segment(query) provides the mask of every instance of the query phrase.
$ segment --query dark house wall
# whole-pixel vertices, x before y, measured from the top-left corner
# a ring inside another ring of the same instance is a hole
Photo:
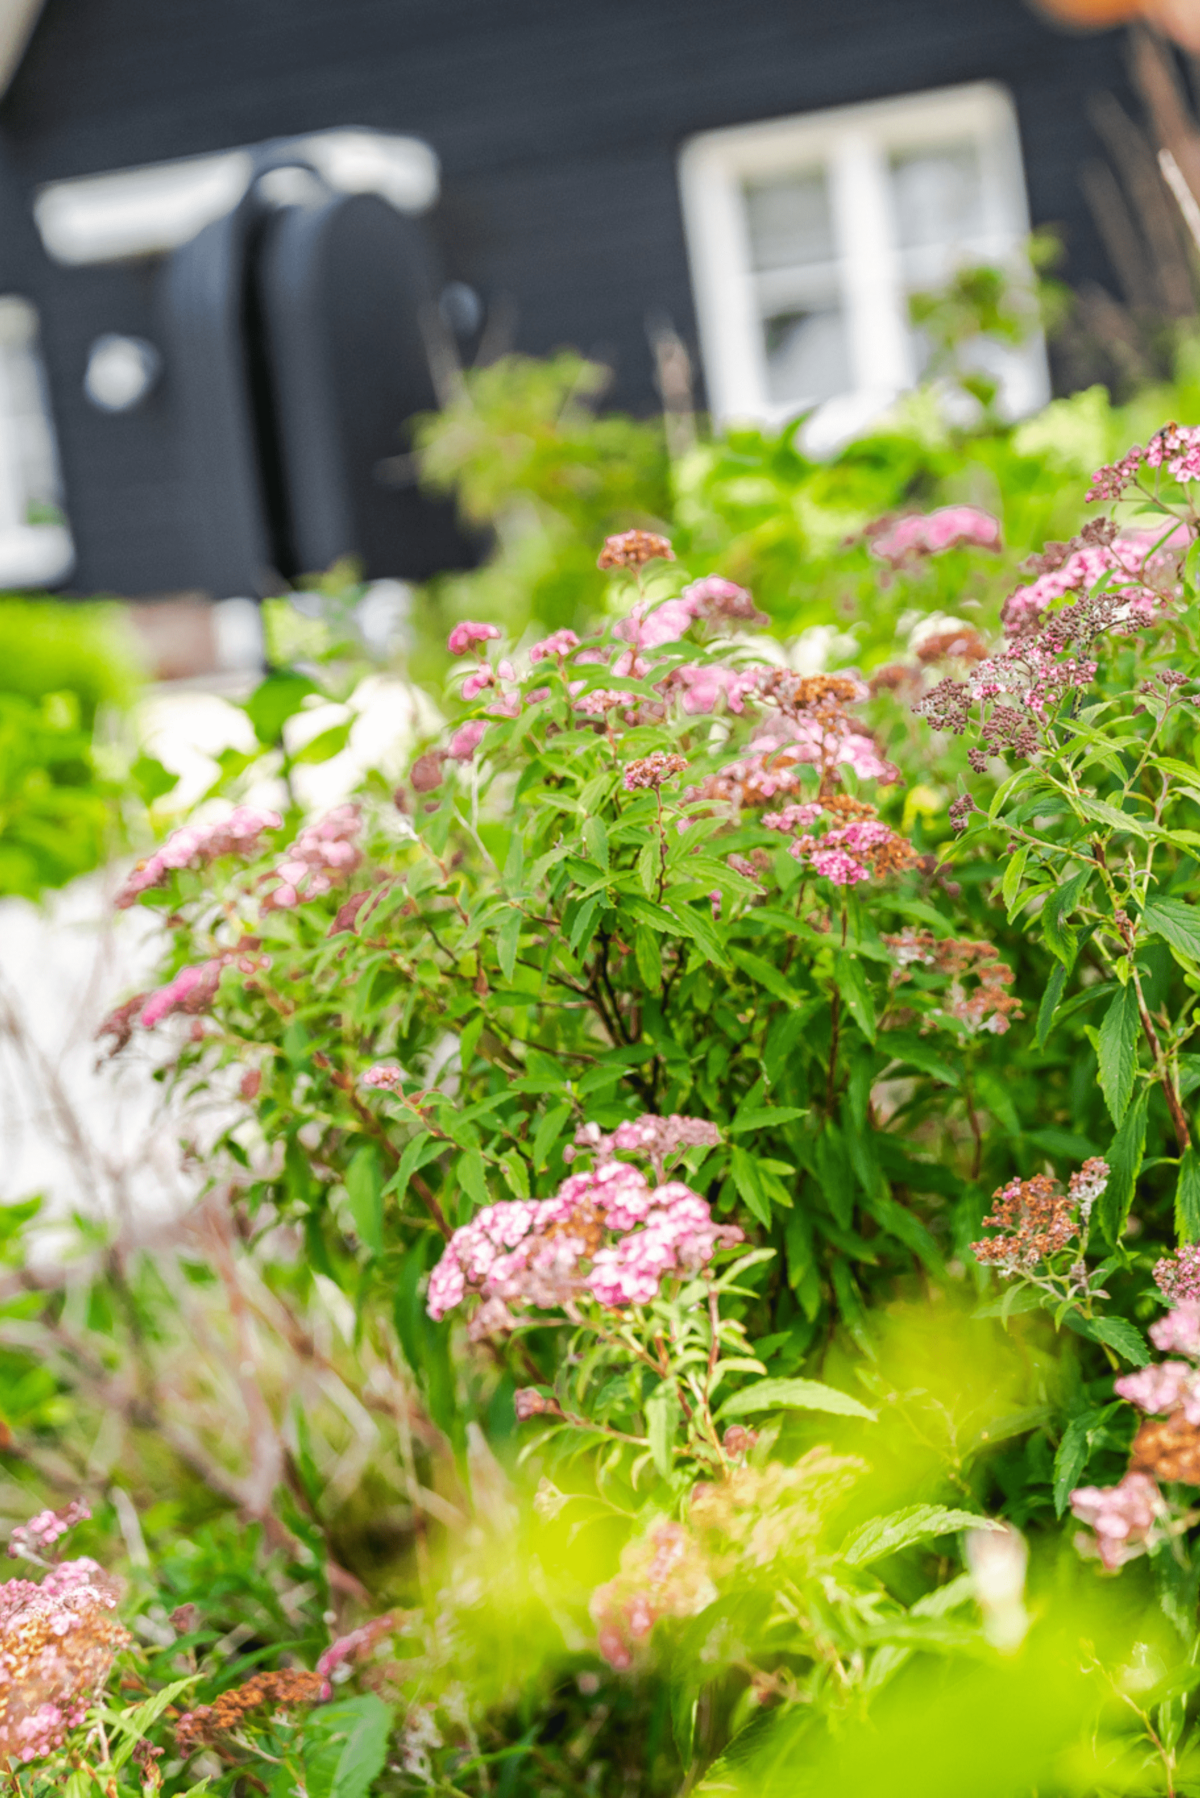
[[[1070,36],[1044,23],[1019,0],[547,0],[167,0],[50,0],[0,112],[0,141],[13,226],[0,241],[0,290],[27,292],[40,306],[72,519],[85,550],[76,582],[142,592],[190,585],[176,545],[190,499],[170,427],[170,379],[141,411],[105,418],[81,397],[87,346],[101,330],[157,337],[152,269],[138,266],[61,270],[49,266],[21,218],[38,183],[344,124],[414,133],[430,142],[443,164],[443,197],[432,221],[447,274],[511,305],[516,347],[538,353],[569,342],[614,364],[616,404],[643,411],[655,405],[646,315],[665,312],[690,343],[695,331],[676,181],[676,157],[683,139],[704,129],[985,78],[1002,81],[1016,96],[1034,221],[1060,225],[1070,248],[1069,278],[1112,281],[1078,184],[1079,165],[1100,151],[1087,120],[1088,97],[1104,88],[1126,94],[1122,35]]]

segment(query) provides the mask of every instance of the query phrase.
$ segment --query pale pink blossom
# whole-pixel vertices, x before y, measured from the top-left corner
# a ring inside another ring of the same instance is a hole
[[[1166,1361],[1146,1366],[1114,1380],[1114,1389],[1123,1398],[1145,1412],[1155,1414],[1173,1411],[1182,1404],[1189,1423],[1200,1424],[1200,1394],[1197,1390],[1198,1371],[1186,1362]]]
[[[91,1519],[92,1513],[85,1500],[73,1499],[61,1510],[45,1509],[36,1514],[26,1524],[16,1526],[10,1534],[7,1552],[10,1558],[41,1555],[79,1522]]]
[[[618,1575],[595,1590],[589,1604],[601,1654],[618,1671],[631,1667],[637,1647],[647,1639],[659,1617],[692,1617],[706,1609],[718,1597],[702,1547],[686,1526],[674,1521],[661,1521],[622,1550]]]
[[[1188,1301],[1180,1304],[1150,1326],[1149,1333],[1154,1346],[1164,1353],[1178,1352],[1194,1360],[1200,1360],[1200,1303]]]
[[[869,878],[869,870],[860,862],[840,849],[817,848],[807,853],[807,858],[816,875],[829,879],[836,886],[852,886]],[[797,842],[791,846],[790,853],[798,859],[804,859],[805,853]]]
[[[171,834],[161,848],[134,869],[118,893],[114,902],[118,909],[128,908],[142,892],[164,885],[172,872],[185,868],[202,868],[219,857],[234,854],[250,858],[260,850],[262,832],[282,828],[282,819],[275,811],[249,806],[238,806],[225,818],[214,822],[189,824]]]
[[[764,615],[759,612],[749,591],[736,583],[722,576],[711,574],[685,586],[680,597],[689,607],[693,617],[722,622],[728,621],[765,622]]]
[[[332,1677],[337,1669],[345,1663],[357,1659],[376,1645],[379,1641],[396,1632],[399,1623],[393,1613],[386,1613],[338,1638],[318,1658],[315,1670],[325,1682],[321,1696],[328,1699],[333,1693]]]
[[[459,727],[452,736],[446,753],[449,759],[460,762],[470,762],[487,729],[486,723],[481,720],[470,720]]]
[[[303,828],[270,875],[281,883],[268,893],[264,901],[264,910],[289,909],[300,903],[326,894],[360,865],[363,858],[357,843],[363,825],[358,805],[350,803],[336,807],[320,819]]]
[[[479,694],[495,684],[496,678],[495,672],[485,665],[467,674],[463,682],[462,691],[463,701],[469,703],[477,698]]]
[[[975,508],[963,505],[940,508],[929,515],[911,515],[899,518],[884,528],[874,527],[869,531],[871,552],[896,568],[913,559],[939,553],[951,547],[970,545],[996,550],[1000,549],[1000,525],[994,517]]]
[[[1078,1548],[1096,1551],[1106,1569],[1114,1570],[1144,1552],[1156,1538],[1158,1521],[1164,1515],[1165,1507],[1157,1484],[1148,1474],[1129,1471],[1117,1485],[1108,1488],[1084,1487],[1071,1492],[1070,1501],[1074,1516],[1095,1530],[1095,1541],[1081,1536],[1076,1538]]]
[[[1193,1303],[1200,1301],[1200,1244],[1181,1246],[1157,1262],[1153,1271],[1154,1280],[1164,1298],[1170,1303],[1177,1304],[1182,1302]]]
[[[147,1000],[140,1014],[140,1023],[149,1030],[176,1011],[194,1015],[208,1008],[216,994],[225,957],[218,957],[197,965],[186,966],[169,982],[152,993]]]
[[[465,653],[474,645],[500,639],[501,631],[494,624],[465,621],[453,627],[448,638],[448,648],[450,653],[457,656]]]
[[[1143,580],[1143,572],[1154,540],[1139,534],[1116,538],[1111,544],[1095,543],[1081,545],[1058,566],[1017,589],[1005,600],[1000,617],[1006,633],[1012,636],[1027,631],[1054,602],[1068,595],[1088,592],[1107,577],[1110,587],[1128,603],[1129,623],[1146,622],[1160,602],[1160,595]]]
[[[522,706],[521,695],[516,690],[499,695],[485,707],[486,714],[492,716],[512,719],[520,714]]]
[[[682,639],[694,620],[695,610],[686,599],[672,599],[662,603],[648,613],[640,605],[614,626],[614,634],[637,649],[651,649]]]
[[[396,1064],[379,1062],[372,1065],[361,1075],[361,1085],[374,1089],[398,1092],[403,1090],[404,1074]]]
[[[742,714],[745,709],[745,699],[758,688],[758,671],[745,671],[714,664],[685,664],[674,668],[660,685],[660,690],[667,693],[680,692],[683,712],[690,714],[706,714],[715,711],[723,699],[731,712]]]
[[[565,657],[578,647],[580,640],[574,631],[564,628],[533,644],[529,651],[530,664],[535,664],[550,657]]]
[[[1146,445],[1145,460],[1148,467],[1166,467],[1169,474],[1182,484],[1200,480],[1200,427],[1186,427],[1172,422],[1163,427]]]

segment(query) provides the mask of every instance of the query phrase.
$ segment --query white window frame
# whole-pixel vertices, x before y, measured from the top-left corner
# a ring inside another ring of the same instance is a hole
[[[986,82],[708,132],[690,140],[680,154],[679,170],[683,212],[710,408],[717,421],[781,424],[804,408],[772,400],[744,197],[745,183],[823,166],[828,175],[839,284],[855,378],[853,392],[825,402],[812,422],[819,435],[843,436],[879,413],[917,379],[888,186],[888,159],[897,152],[973,140],[980,153],[986,211],[984,233],[971,240],[969,260],[1027,270],[1022,246],[1030,228],[1019,135],[1012,97],[998,85]],[[1003,409],[1014,417],[1038,409],[1050,396],[1044,344],[1039,336],[1007,354],[1001,383]]]

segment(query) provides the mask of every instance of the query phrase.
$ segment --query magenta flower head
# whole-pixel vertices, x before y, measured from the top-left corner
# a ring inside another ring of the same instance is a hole
[[[464,621],[454,627],[448,636],[448,650],[455,656],[466,653],[472,645],[500,639],[501,633],[495,625],[471,621]]]
[[[579,639],[574,631],[564,628],[533,644],[529,651],[530,664],[535,664],[550,657],[564,657],[579,646]]]
[[[999,522],[990,515],[970,506],[953,506],[939,509],[928,515],[908,515],[895,520],[881,520],[866,529],[872,553],[897,568],[910,561],[939,553],[952,547],[971,545],[997,551],[1002,546]]]
[[[459,727],[452,737],[447,752],[448,759],[459,762],[470,762],[487,729],[486,723],[481,720],[471,720]]]

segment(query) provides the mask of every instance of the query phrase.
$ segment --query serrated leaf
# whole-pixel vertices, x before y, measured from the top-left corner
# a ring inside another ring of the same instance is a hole
[[[752,1214],[765,1227],[769,1227],[771,1219],[771,1204],[758,1169],[756,1160],[746,1149],[736,1146],[731,1149],[730,1164],[730,1173],[737,1191]]]
[[[674,1388],[664,1381],[654,1391],[646,1402],[645,1409],[647,1432],[651,1455],[656,1470],[663,1479],[670,1478],[674,1461],[673,1446],[679,1413],[678,1399]]]
[[[730,951],[732,960],[760,986],[793,1007],[807,996],[803,988],[794,985],[776,968],[762,957],[744,949],[733,947]]]
[[[607,873],[609,866],[609,848],[608,833],[603,820],[597,816],[591,816],[584,822],[583,833],[590,857],[599,867]]]
[[[365,1798],[384,1765],[392,1720],[390,1708],[372,1692],[323,1706],[314,1711],[305,1725],[304,1740],[305,1785],[309,1798]]]
[[[650,839],[643,846],[639,853],[636,864],[638,877],[648,899],[654,897],[657,887],[661,865],[661,846],[656,840]]]
[[[1127,832],[1147,841],[1148,831],[1139,819],[1102,800],[1081,797],[1076,799],[1075,803],[1087,818],[1110,828]]]
[[[518,1200],[528,1200],[530,1196],[530,1187],[528,1171],[523,1158],[517,1150],[511,1149],[500,1156],[500,1164],[506,1183]]]
[[[1060,1001],[1067,977],[1067,968],[1063,962],[1056,959],[1040,1000],[1036,1026],[1036,1042],[1039,1049],[1045,1046]]]
[[[876,1421],[876,1414],[851,1396],[824,1383],[800,1378],[773,1378],[760,1381],[729,1397],[719,1409],[721,1419],[751,1415],[766,1411],[789,1409],[815,1410],[838,1415],[852,1416],[868,1421]]]
[[[496,935],[496,953],[501,970],[506,980],[511,982],[516,964],[521,926],[523,921],[521,912],[515,907],[510,907],[503,917]]]
[[[378,1150],[373,1143],[365,1143],[355,1154],[347,1169],[345,1179],[348,1201],[357,1236],[374,1256],[383,1253],[383,1179]]]
[[[456,1166],[456,1172],[460,1184],[479,1207],[487,1205],[490,1201],[482,1155],[476,1148],[465,1152],[459,1156]]]
[[[748,1131],[777,1127],[808,1115],[808,1108],[788,1107],[758,1107],[738,1114],[728,1127],[728,1133],[732,1136]]]
[[[1018,895],[1026,864],[1030,853],[1028,845],[1022,845],[1008,861],[1001,882],[1001,894],[1011,924],[1013,903]]]
[[[571,1107],[565,1104],[556,1107],[546,1113],[539,1122],[533,1144],[533,1163],[536,1170],[544,1168],[549,1158],[550,1151],[561,1135],[564,1127],[571,1114]]]
[[[1174,1214],[1176,1234],[1181,1244],[1193,1244],[1200,1240],[1200,1158],[1190,1146],[1182,1156],[1176,1188]]]
[[[662,965],[661,952],[657,935],[649,926],[638,924],[634,939],[635,957],[639,974],[648,992],[657,993],[662,985]]]
[[[1056,1514],[1061,1518],[1066,1509],[1070,1493],[1075,1487],[1086,1464],[1090,1447],[1090,1436],[1101,1413],[1090,1412],[1072,1420],[1066,1427],[1055,1456],[1053,1489]]]
[[[835,959],[834,978],[846,1007],[868,1041],[875,1043],[877,1029],[875,1008],[860,962],[854,957],[840,952]]]
[[[1004,1527],[999,1522],[972,1513],[930,1504],[918,1504],[870,1521],[853,1533],[841,1551],[841,1558],[852,1566],[864,1565],[920,1541],[965,1529],[996,1530]]]
[[[388,1182],[385,1192],[395,1192],[398,1199],[402,1199],[412,1174],[437,1157],[443,1146],[440,1140],[428,1132],[423,1132],[412,1139],[405,1147],[397,1171]]]
[[[1131,1097],[1137,1062],[1137,1043],[1139,1024],[1137,992],[1132,983],[1116,991],[1099,1028],[1097,1046],[1099,1069],[1099,1081],[1106,1105],[1115,1125],[1120,1126]]]
[[[1106,1157],[1110,1170],[1106,1187],[1099,1203],[1099,1222],[1106,1238],[1112,1247],[1119,1247],[1144,1155],[1148,1109],[1148,1089],[1144,1088],[1126,1111],[1123,1122]]]
[[[1071,1320],[1090,1338],[1113,1349],[1133,1365],[1138,1367],[1146,1365],[1150,1359],[1150,1352],[1140,1331],[1128,1320],[1116,1315],[1082,1319],[1078,1312],[1074,1312]]]
[[[1143,909],[1142,920],[1147,928],[1164,939],[1174,950],[1192,960],[1200,961],[1200,915],[1195,907],[1184,902],[1164,897],[1148,901]]]

